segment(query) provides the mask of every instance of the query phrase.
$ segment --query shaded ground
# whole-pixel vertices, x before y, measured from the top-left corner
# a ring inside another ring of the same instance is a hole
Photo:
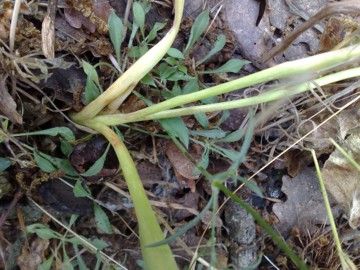
[[[10,33],[10,15],[14,8],[12,2],[1,1],[0,44],[1,105],[2,121],[0,153],[0,207],[1,211],[0,268],[13,269],[36,269],[48,260],[50,268],[66,268],[95,269],[96,264],[102,262],[105,269],[117,265],[110,258],[129,269],[141,269],[136,217],[126,186],[111,148],[104,161],[104,166],[93,175],[81,177],[81,182],[68,179],[84,173],[103,155],[107,147],[106,141],[97,135],[90,135],[66,118],[66,113],[71,110],[80,111],[84,105],[84,88],[89,82],[82,66],[105,62],[116,67],[115,53],[108,34],[107,21],[111,9],[125,21],[134,22],[132,12],[127,13],[127,1],[58,1],[58,7],[48,8],[46,3],[22,5],[14,38]],[[329,110],[317,114],[324,106],[326,99],[334,93],[353,86],[354,81],[322,89],[273,104],[251,108],[259,118],[246,160],[238,169],[237,174],[256,183],[264,197],[257,196],[253,189],[242,187],[236,194],[253,207],[274,227],[305,262],[315,268],[336,269],[340,267],[311,156],[304,148],[316,149],[319,161],[323,164],[326,184],[334,197],[331,202],[344,250],[359,266],[359,248],[358,218],[347,220],[353,197],[359,196],[358,172],[334,150],[327,138],[336,138],[359,163],[357,129],[359,125],[357,105],[352,105],[282,156],[269,163],[276,156],[289,147],[298,139],[356,96],[356,85],[333,104]],[[201,89],[261,70],[271,65],[330,50],[343,39],[359,28],[359,21],[350,16],[335,16],[301,35],[294,44],[269,64],[262,61],[263,55],[301,23],[322,8],[329,1],[265,1],[243,1],[241,9],[236,0],[222,1],[188,2],[180,33],[173,46],[181,51],[185,49],[196,17],[206,7],[210,8],[211,26],[178,65],[192,80],[174,79],[159,66],[149,76],[152,80],[143,81],[120,109],[124,114],[146,107],[141,95],[155,103],[173,96]],[[193,117],[182,117],[191,136],[188,152],[192,159],[182,153],[166,134],[158,122],[140,122],[118,127],[136,163],[142,181],[166,231],[178,230],[202,211],[211,195],[211,185],[194,166],[195,160],[213,174],[226,172],[239,153],[243,140],[224,140],[228,135],[244,128],[249,120],[249,107],[222,112]],[[294,269],[293,265],[272,242],[264,231],[245,210],[233,202],[221,207],[215,223],[216,252],[219,268],[233,267],[237,269],[259,264],[259,269],[271,269],[273,263],[282,269]],[[210,210],[197,224],[172,245],[180,266],[189,266],[195,248],[209,262],[211,232],[207,229],[212,219]],[[171,22],[171,0],[151,4],[146,20],[147,34],[160,22],[165,23],[149,46],[166,34]],[[146,48],[139,30],[133,37],[129,26],[121,50],[121,71],[126,70]],[[284,82],[272,82],[218,97],[215,102],[254,96]],[[222,66],[230,59],[245,59],[251,62],[240,71],[210,74],[202,73]],[[105,89],[117,78],[114,69],[102,64],[97,70],[101,86]],[[64,226],[83,236],[103,252],[98,257],[87,250],[77,237],[67,232]],[[225,45],[221,51],[196,66],[215,45],[219,35],[224,35]],[[55,40],[51,42],[51,31],[42,42],[42,34],[47,29],[42,22],[47,15],[55,24]],[[28,136],[29,132],[46,130],[61,127],[54,136],[43,134]],[[233,174],[226,183],[233,191],[241,184]],[[93,202],[86,197],[78,198],[67,184],[74,185],[77,196],[91,195],[102,208],[93,206]],[[174,60],[167,58],[162,67]],[[227,199],[219,197],[219,205]]]

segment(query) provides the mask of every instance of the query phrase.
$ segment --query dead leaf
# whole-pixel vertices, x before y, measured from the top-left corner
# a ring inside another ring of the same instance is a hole
[[[316,176],[314,168],[309,167],[299,172],[297,176],[291,179],[289,176],[283,176],[282,180],[283,182],[282,190],[287,196],[287,200],[282,203],[276,203],[273,208],[273,211],[280,221],[275,227],[279,230],[281,234],[286,235],[290,232],[293,227],[297,226],[302,231],[311,230],[313,225],[318,224],[328,224],[328,218],[318,180]],[[339,215],[337,209],[333,209],[333,214],[335,218]]]
[[[178,148],[172,141],[167,144],[166,154],[173,166],[176,175],[178,179],[186,181],[193,192],[195,191],[195,182],[193,181],[199,178],[200,174],[193,174],[195,167],[191,160],[186,157]],[[194,147],[190,147],[190,155],[197,161],[199,160],[201,155]]]
[[[37,237],[31,244],[30,249],[30,251],[26,245],[24,245],[22,249],[22,253],[17,259],[18,266],[19,266],[21,270],[37,270],[40,265],[44,259],[44,251],[48,248],[49,244],[49,240],[48,239],[44,239]]]
[[[0,80],[0,111],[13,122],[18,124],[22,124],[23,120],[22,121],[22,117],[16,110],[17,106],[11,95],[10,95],[6,86],[5,80],[1,75]]]
[[[324,180],[326,187],[335,199],[345,210],[349,217],[349,225],[353,228],[360,226],[360,172],[353,166],[350,163],[337,149],[330,156],[328,160],[325,163],[322,172],[322,176]],[[357,163],[360,163],[360,138],[359,134],[355,134],[348,137],[341,146]]]

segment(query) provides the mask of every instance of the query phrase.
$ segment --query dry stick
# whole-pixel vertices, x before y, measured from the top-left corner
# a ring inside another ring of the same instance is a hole
[[[263,62],[268,62],[272,58],[290,46],[295,40],[298,36],[326,17],[337,14],[345,14],[347,13],[352,14],[356,14],[360,13],[360,1],[349,1],[329,4],[323,9],[311,18],[306,22],[293,31],[282,43],[276,46],[263,56]]]

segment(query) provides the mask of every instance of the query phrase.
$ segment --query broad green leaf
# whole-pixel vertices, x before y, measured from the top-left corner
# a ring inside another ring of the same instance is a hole
[[[140,46],[135,46],[131,48],[128,54],[128,57],[136,58],[137,59],[144,55],[148,50],[148,48],[147,44],[143,44]]]
[[[87,191],[86,191],[82,185],[81,181],[79,180],[77,180],[75,185],[73,189],[73,194],[74,192],[75,197],[84,197],[92,195]]]
[[[6,158],[0,158],[0,172],[3,171],[4,171],[11,166],[12,163],[10,159]]]
[[[167,80],[172,81],[189,81],[194,79],[195,78],[181,72],[176,72],[172,73],[169,77],[168,75]]]
[[[159,121],[165,130],[170,134],[180,139],[180,141],[184,144],[186,148],[188,148],[189,142],[189,131],[185,125],[182,119],[178,117],[179,118],[171,118],[159,120]]]
[[[132,11],[133,10],[134,21],[139,27],[141,31],[142,36],[145,37],[144,35],[145,23],[145,12],[142,5],[138,2],[137,1],[133,3]]]
[[[70,141],[75,140],[75,137],[71,129],[67,127],[56,127],[48,129],[33,132],[14,134],[12,135],[13,137],[26,136],[40,135],[57,136],[59,135],[65,139],[65,140]]]
[[[99,229],[104,232],[109,234],[113,232],[112,231],[110,223],[108,218],[106,214],[98,204],[94,204],[94,207],[95,219],[98,229]]]
[[[194,115],[195,119],[199,122],[202,127],[207,129],[209,127],[209,123],[207,115],[204,113],[199,113]]]
[[[250,62],[246,60],[232,59],[230,59],[230,60],[220,67],[214,70],[204,71],[200,71],[197,73],[204,74],[209,74],[222,73],[231,72],[235,73],[240,71],[242,67]]]
[[[152,29],[151,30],[147,37],[147,42],[151,42],[152,41],[156,38],[157,34],[157,32],[165,27],[166,23],[162,23],[156,22]]]
[[[123,41],[124,37],[123,26],[122,20],[116,15],[113,9],[112,9],[110,14],[108,18],[109,32],[110,38],[116,53],[117,61],[120,62],[120,57],[121,45]]]
[[[182,92],[184,93],[182,94],[189,94],[195,92],[199,90],[198,79],[194,78],[194,79],[187,82],[183,88]]]
[[[167,53],[169,56],[180,59],[184,59],[185,58],[182,52],[175,48],[170,48]]]
[[[162,82],[168,79],[172,74],[176,72],[176,67],[172,67],[164,63],[161,63],[159,67],[159,73],[160,79]]]
[[[110,144],[109,143],[105,151],[101,157],[84,173],[81,174],[81,175],[86,177],[95,175],[101,171],[103,169],[107,154],[110,148]]]
[[[196,63],[196,67],[197,66],[201,64],[207,60],[221,50],[224,46],[226,42],[226,38],[225,35],[222,34],[217,37],[217,41],[215,42],[214,46],[205,57]]]
[[[195,20],[193,25],[191,29],[190,36],[186,47],[184,51],[184,55],[188,55],[187,54],[189,51],[194,45],[203,33],[208,25],[209,23],[209,11],[207,10],[202,11]]]
[[[51,162],[39,155],[37,151],[34,151],[34,158],[37,165],[41,170],[47,173],[51,173],[55,171],[56,171],[56,169],[52,164]]]
[[[148,85],[155,87],[157,87],[155,82],[153,78],[150,74],[146,74],[141,80],[140,82],[143,84]]]

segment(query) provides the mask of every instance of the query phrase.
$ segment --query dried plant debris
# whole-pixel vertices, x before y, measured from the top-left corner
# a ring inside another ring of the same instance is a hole
[[[330,156],[328,160],[326,161],[322,170],[322,176],[328,190],[334,198],[344,209],[349,218],[349,223],[352,228],[360,227],[360,173],[339,150],[335,150]],[[360,138],[359,134],[355,134],[348,137],[341,146],[357,163],[360,163]]]
[[[75,214],[82,215],[91,214],[93,207],[93,203],[89,198],[85,197],[77,197],[74,195],[73,188],[69,186],[63,182],[59,179],[51,179],[40,186],[39,190],[39,194],[42,200],[49,206],[56,211]],[[75,185],[75,182],[71,180],[71,184]]]
[[[282,203],[276,203],[273,208],[273,211],[278,218],[279,222],[276,227],[282,235],[288,235],[293,227],[295,226],[304,232],[308,231],[313,231],[314,225],[319,224],[327,224],[328,218],[318,180],[314,168],[309,167],[299,172],[299,173],[296,177],[292,178],[288,176],[283,176],[282,180],[283,182],[282,191],[286,194],[287,200]],[[335,218],[340,214],[339,208],[335,208],[333,212]]]
[[[8,91],[5,80],[0,74],[0,112],[10,119],[10,121],[11,121],[17,124],[22,124],[23,120],[21,115],[15,110],[17,106],[14,100]]]

